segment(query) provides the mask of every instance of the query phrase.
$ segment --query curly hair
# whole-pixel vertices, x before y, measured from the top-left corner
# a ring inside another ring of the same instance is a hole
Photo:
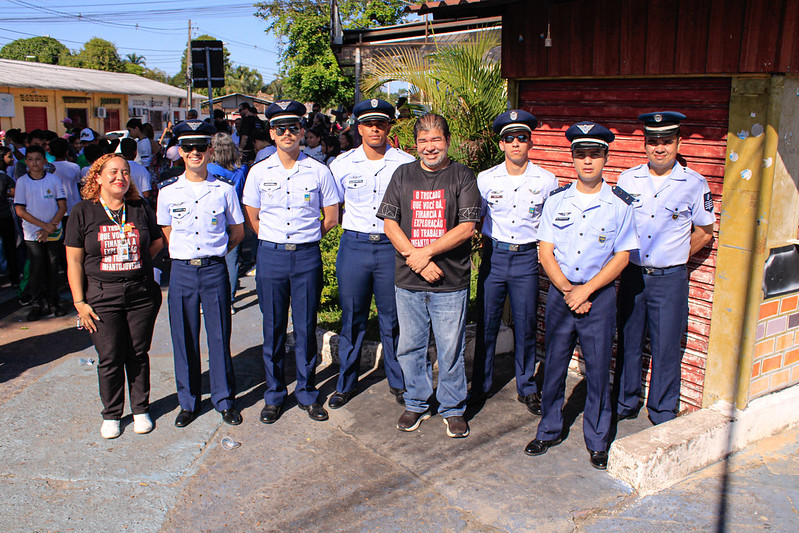
[[[107,162],[116,157],[122,159],[130,171],[130,166],[126,159],[120,154],[112,153],[103,155],[94,162],[89,169],[85,177],[81,192],[83,199],[91,200],[98,204],[100,200],[100,185],[97,180]],[[141,198],[135,184],[131,178],[128,191],[125,196],[125,200],[137,200]]]

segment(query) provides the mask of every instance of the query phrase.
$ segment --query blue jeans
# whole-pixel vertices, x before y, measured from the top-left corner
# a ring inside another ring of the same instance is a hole
[[[407,410],[420,413],[429,410],[429,400],[433,393],[432,364],[428,357],[428,348],[431,327],[436,341],[439,376],[436,397],[439,403],[439,413],[445,418],[464,414],[466,405],[467,385],[464,360],[465,340],[465,324],[468,299],[468,289],[447,293],[408,290],[396,288],[397,311],[400,328],[397,356],[405,380],[406,392],[404,396]]]

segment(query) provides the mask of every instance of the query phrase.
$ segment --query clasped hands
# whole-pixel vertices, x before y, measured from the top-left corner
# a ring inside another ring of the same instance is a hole
[[[431,255],[427,252],[425,248],[414,248],[408,252],[401,252],[406,259],[406,265],[416,273],[420,275],[429,283],[433,283],[444,278],[444,273],[432,260]]]
[[[587,299],[591,296],[592,292],[586,285],[572,285],[570,282],[567,287],[560,288],[564,295],[564,300],[571,310],[578,314],[583,314],[588,313],[591,307],[591,302]]]

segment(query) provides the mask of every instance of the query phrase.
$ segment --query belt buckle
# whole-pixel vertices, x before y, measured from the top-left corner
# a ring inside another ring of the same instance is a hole
[[[519,251],[519,244],[509,244],[508,246],[508,250],[511,251],[515,252]]]
[[[376,242],[380,241],[380,234],[369,234],[369,241]]]
[[[290,244],[285,244],[285,250],[288,251],[294,251],[297,249],[297,245],[293,243],[288,243]]]
[[[648,275],[653,275],[655,270],[653,267],[643,267],[644,273]]]
[[[203,259],[191,259],[188,263],[192,266],[202,266]]]

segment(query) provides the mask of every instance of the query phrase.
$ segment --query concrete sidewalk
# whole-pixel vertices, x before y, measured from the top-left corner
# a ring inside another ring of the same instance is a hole
[[[254,299],[252,278],[242,278],[244,296],[233,319],[233,353],[244,423],[236,428],[224,425],[205,397],[203,414],[184,430],[173,427],[177,410],[166,307],[161,309],[151,353],[152,411],[157,427],[150,435],[134,435],[129,413],[123,421],[123,436],[109,442],[99,437],[100,408],[95,368],[78,365],[78,358],[97,357],[85,333],[74,330],[74,316],[29,324],[19,321],[25,311],[6,312],[0,321],[0,472],[0,531],[289,531],[524,531],[717,529],[720,501],[727,502],[724,525],[731,529],[797,530],[799,521],[792,501],[799,501],[797,429],[769,439],[654,496],[641,498],[622,482],[590,467],[581,433],[584,386],[576,376],[569,377],[566,412],[568,439],[541,457],[528,457],[522,452],[539,422],[516,399],[511,356],[498,357],[498,391],[479,412],[469,412],[472,434],[466,439],[449,439],[439,415],[428,420],[414,433],[399,432],[394,425],[402,410],[393,400],[381,370],[367,370],[359,385],[360,393],[324,423],[311,421],[290,396],[283,416],[271,427],[258,422],[263,392],[260,313]],[[323,364],[319,370],[319,386],[325,398],[334,391],[337,367]],[[643,417],[620,424],[617,439],[644,429],[650,424]],[[218,444],[225,435],[242,444],[229,452]],[[287,377],[293,379],[293,364],[288,364]]]

